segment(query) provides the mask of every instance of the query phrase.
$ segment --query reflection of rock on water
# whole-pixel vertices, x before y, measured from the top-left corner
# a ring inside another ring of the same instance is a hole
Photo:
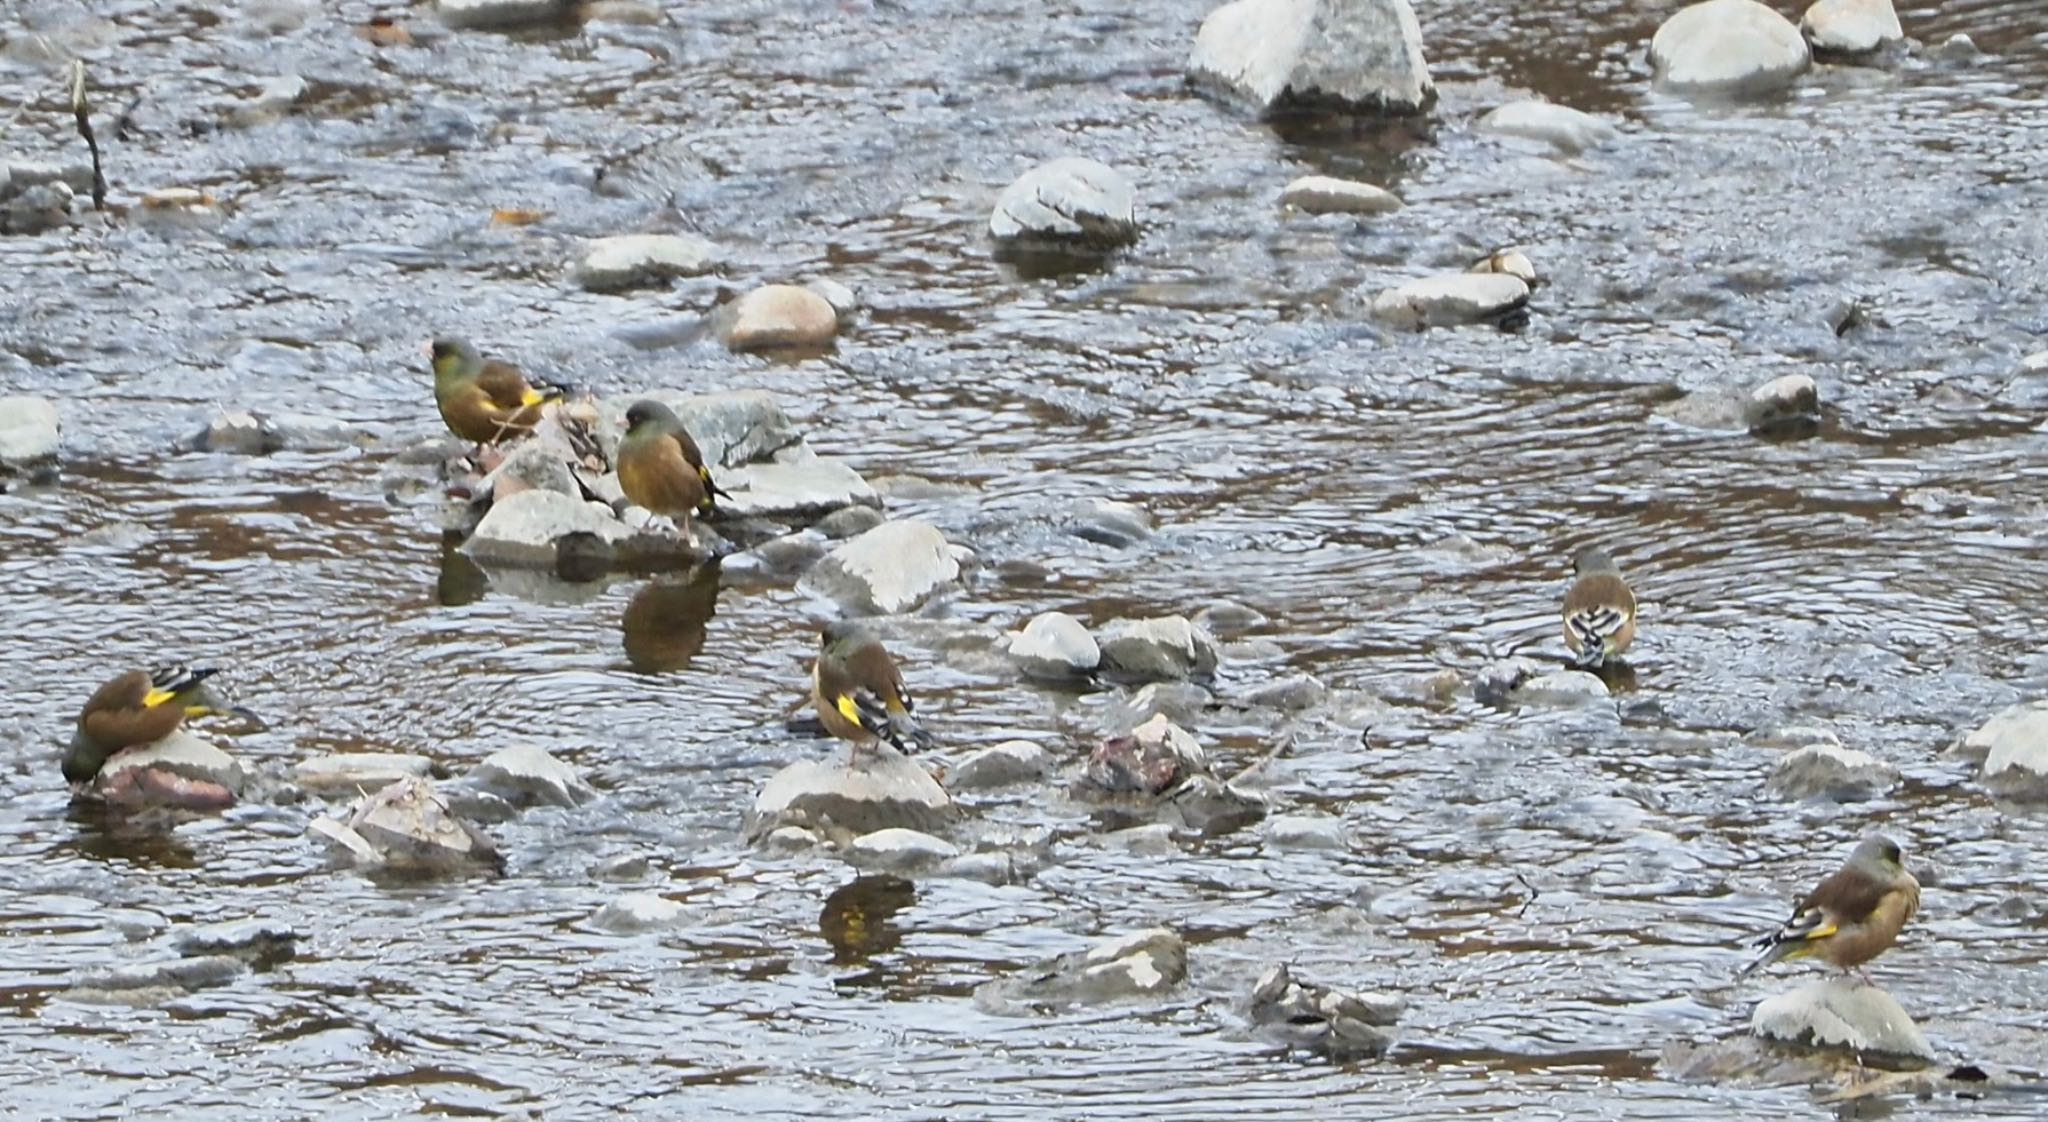
[[[915,902],[915,885],[894,875],[861,876],[833,891],[825,900],[819,919],[819,931],[834,950],[833,963],[840,965],[861,965],[874,955],[894,951],[901,941],[901,932],[892,921],[895,914]]]
[[[629,663],[635,669],[649,674],[683,670],[704,646],[708,621],[714,615],[719,587],[719,573],[715,563],[697,567],[681,580],[652,580],[635,593],[624,611],[622,624],[623,642]]]

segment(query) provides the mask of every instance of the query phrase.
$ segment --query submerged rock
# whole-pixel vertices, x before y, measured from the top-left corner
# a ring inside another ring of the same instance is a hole
[[[497,751],[479,763],[465,778],[465,783],[473,788],[495,796],[514,806],[542,805],[575,807],[596,798],[599,793],[570,766],[539,746],[529,744],[513,746]]]
[[[1433,103],[1435,92],[1424,55],[1420,26],[1408,0],[1234,0],[1212,11],[1201,24],[1186,68],[1191,81],[1250,103],[1259,112],[1298,107],[1401,113],[1419,112]]]
[[[1843,802],[1879,797],[1897,784],[1901,775],[1897,768],[1865,752],[1823,743],[1812,743],[1786,754],[1774,767],[1767,783],[1769,789],[1780,796],[1794,799],[1827,798]]]
[[[1383,214],[1400,210],[1404,204],[1398,196],[1377,186],[1362,182],[1313,175],[1298,178],[1288,183],[1281,193],[1282,205],[1313,214],[1343,213],[1356,214]]]
[[[179,954],[190,957],[199,956],[228,955],[253,963],[272,963],[291,958],[302,934],[282,921],[258,920],[241,920],[200,925],[180,930],[172,937],[172,944]]]
[[[1464,272],[1422,277],[1382,291],[1371,300],[1371,315],[1393,327],[1405,330],[1487,323],[1507,327],[1526,321],[1530,289],[1521,278],[1505,274]]]
[[[1118,247],[1134,243],[1139,235],[1133,186],[1123,174],[1097,161],[1079,157],[1065,157],[1037,165],[1009,185],[998,197],[989,224],[989,234],[999,242],[1071,243],[1092,248]]]
[[[563,543],[579,535],[587,535],[608,548],[631,538],[632,532],[605,506],[547,490],[524,490],[495,502],[461,548],[475,559],[512,565],[546,567],[556,564]]]
[[[1005,1015],[1016,1015],[1074,1005],[1100,1004],[1159,996],[1179,986],[1187,977],[1187,951],[1183,938],[1169,928],[1157,927],[1102,941],[1090,949],[1057,956],[1011,976],[990,981],[977,988],[974,1002],[985,1011]]]
[[[1067,681],[1093,674],[1102,661],[1101,651],[1095,639],[1078,619],[1065,613],[1055,611],[1040,614],[1029,621],[1021,631],[1010,633],[1007,652],[1025,676],[1048,681]]]
[[[1822,54],[1864,54],[1904,39],[1904,32],[1891,0],[1818,0],[1804,12],[1799,28],[1814,52]]]
[[[942,830],[956,818],[958,812],[949,795],[925,769],[911,758],[886,747],[863,752],[859,765],[836,765],[814,760],[799,761],[780,770],[764,785],[747,817],[746,836],[756,841],[785,826],[842,831],[856,836],[896,827],[929,833]]]
[[[452,813],[430,781],[406,777],[357,800],[344,822],[322,816],[313,820],[308,828],[361,866],[428,873],[457,871],[479,867],[502,868],[502,859],[490,839]]]
[[[424,757],[400,753],[345,753],[310,758],[293,766],[292,780],[306,791],[323,792],[378,789],[404,778],[425,778],[431,770],[431,761]]]
[[[1126,548],[1148,539],[1153,533],[1152,519],[1144,509],[1134,504],[1097,498],[1080,500],[1071,513],[1070,532],[1082,539],[1118,548]]]
[[[1667,19],[1654,35],[1650,52],[1659,85],[1682,92],[1740,94],[1767,92],[1788,86],[1810,66],[1811,58],[1805,38],[1786,18],[1756,0],[1704,0],[1684,8]]]
[[[1052,763],[1050,753],[1040,745],[1027,740],[1011,740],[974,752],[951,769],[947,780],[954,790],[971,790],[998,787],[1040,779],[1051,771]]]
[[[1136,619],[1117,619],[1104,626],[1096,635],[1103,672],[1130,681],[1167,681],[1214,675],[1219,663],[1219,653],[1210,634],[1181,615]]]
[[[1407,1007],[1403,999],[1390,995],[1351,992],[1295,979],[1284,963],[1269,967],[1256,982],[1249,1000],[1248,1017],[1258,1033],[1291,1049],[1304,1049],[1342,1063],[1383,1055],[1395,1040],[1391,1030]]]
[[[0,396],[0,471],[16,470],[52,461],[57,457],[61,441],[59,416],[55,406],[46,399],[28,396]]]
[[[854,615],[889,615],[913,610],[959,578],[961,556],[936,527],[921,520],[891,520],[837,546],[815,565],[803,582],[814,592],[832,599]]]
[[[1802,373],[1783,375],[1751,390],[1746,402],[1743,419],[1749,431],[1762,435],[1772,435],[1811,429],[1819,421],[1819,403],[1817,385],[1811,377]]]
[[[249,964],[241,958],[230,955],[203,955],[160,962],[87,972],[75,977],[67,988],[67,994],[72,1000],[139,1005],[153,1004],[193,992],[226,984],[250,970]]]
[[[1279,815],[1269,819],[1264,823],[1263,834],[1266,845],[1277,849],[1343,851],[1350,847],[1350,840],[1342,820],[1328,815]]]
[[[686,908],[680,903],[654,892],[637,892],[623,895],[599,908],[591,917],[592,926],[612,934],[635,934],[672,928],[680,924],[686,915]]]
[[[1619,135],[1615,126],[1606,119],[1564,106],[1540,100],[1526,99],[1504,104],[1488,112],[1477,121],[1477,129],[1482,132],[1530,140],[1548,144],[1562,152],[1574,154],[1610,141]]]
[[[1760,1002],[1752,1015],[1751,1031],[1755,1036],[1783,1042],[1932,1061],[1936,1054],[1920,1029],[1890,995],[1878,987],[1846,978],[1830,978]]]
[[[587,290],[599,292],[619,291],[680,276],[696,276],[713,271],[722,264],[720,249],[705,239],[692,236],[660,234],[637,234],[600,238],[587,243],[575,269],[577,282]]]
[[[1983,777],[1988,788],[2003,797],[2019,799],[2048,799],[2048,699],[2015,705],[2001,711],[1956,744],[1954,753],[1983,760]]]
[[[819,347],[831,342],[838,332],[839,317],[828,300],[808,288],[778,283],[757,288],[717,310],[713,317],[714,327],[728,349],[741,352],[789,347]]]

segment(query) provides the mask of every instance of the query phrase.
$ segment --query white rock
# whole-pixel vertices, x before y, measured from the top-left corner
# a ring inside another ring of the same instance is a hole
[[[1266,844],[1275,848],[1291,850],[1324,850],[1341,851],[1349,848],[1349,840],[1342,820],[1325,815],[1279,815],[1269,819],[1264,823],[1263,833]]]
[[[1367,183],[1317,175],[1296,178],[1282,190],[1281,204],[1312,214],[1341,213],[1364,214],[1382,214],[1400,210],[1404,204],[1398,196],[1381,188]]]
[[[714,270],[722,264],[722,250],[707,240],[692,236],[660,234],[636,234],[601,238],[588,242],[576,267],[576,277],[581,286],[589,291],[612,292],[680,276],[697,276]]]
[[[442,22],[450,28],[476,28],[505,29],[564,21],[574,6],[561,0],[437,0],[436,10]]]
[[[1932,1060],[1936,1056],[1929,1042],[1899,1004],[1882,989],[1847,978],[1831,978],[1761,1001],[1753,1013],[1751,1031],[1758,1037],[1794,1043]]]
[[[778,284],[755,289],[719,309],[713,318],[719,337],[730,350],[742,352],[787,347],[818,347],[830,342],[837,334],[840,317],[826,298],[807,288]]]
[[[1152,856],[1161,856],[1179,853],[1179,847],[1175,839],[1173,826],[1168,823],[1160,822],[1140,825],[1106,833],[1103,837],[1104,843],[1137,855]]]
[[[850,842],[845,851],[845,857],[851,863],[864,869],[907,875],[928,871],[959,855],[959,848],[943,839],[921,831],[900,827],[890,827],[860,835]]]
[[[295,765],[292,772],[293,781],[305,790],[317,792],[367,790],[381,788],[400,779],[411,777],[425,777],[430,772],[431,762],[424,757],[399,753],[349,753],[322,756],[304,760]]]
[[[1121,619],[1110,622],[1096,635],[1103,671],[1135,681],[1165,681],[1212,675],[1220,660],[1213,638],[1205,630],[1179,615],[1141,619]]]
[[[26,396],[0,397],[0,468],[15,468],[54,459],[60,446],[61,432],[57,410],[52,403],[42,398]]]
[[[1731,94],[1761,92],[1786,87],[1810,66],[1809,46],[1796,27],[1774,10],[1754,0],[1704,0],[1684,8],[1666,20],[1653,37],[1650,56],[1660,84],[1678,91]]]
[[[1101,653],[1095,639],[1078,619],[1068,614],[1055,611],[1043,613],[1029,621],[1023,630],[1010,634],[1007,652],[1027,677],[1056,681],[1091,675],[1101,663]]]
[[[828,278],[819,278],[806,283],[804,287],[822,298],[832,307],[841,328],[851,325],[858,317],[861,306],[858,294],[845,284]]]
[[[831,598],[854,615],[885,615],[911,611],[960,577],[959,557],[937,528],[921,519],[890,520],[835,547],[807,575],[804,582],[816,592]]]
[[[1996,793],[2009,798],[2028,799],[2048,798],[2048,701],[2035,701],[2010,707],[1997,714],[1958,744],[1956,752],[1974,758],[1981,754],[1985,784]]]
[[[948,772],[948,783],[956,790],[973,790],[1004,786],[1038,779],[1049,773],[1052,766],[1051,754],[1039,744],[1025,740],[1010,740],[978,751],[967,757]]]
[[[471,785],[516,805],[546,805],[574,807],[594,799],[599,793],[577,774],[574,768],[537,745],[523,744],[499,750],[480,762],[466,778]]]
[[[187,731],[180,729],[153,743],[123,749],[109,758],[100,771],[97,781],[105,786],[122,772],[137,769],[161,769],[186,778],[219,785],[238,792],[248,776],[246,770],[227,753]]]
[[[1135,242],[1139,236],[1133,186],[1123,174],[1097,161],[1080,157],[1064,157],[1035,166],[1009,185],[998,198],[989,222],[990,235],[999,241],[1030,240],[1082,243],[1103,246],[1121,246]]]
[[[1815,742],[1788,753],[1775,765],[1768,780],[1769,789],[1784,797],[1798,799],[1825,797],[1840,801],[1852,801],[1876,797],[1890,790],[1899,781],[1900,773],[1896,767],[1862,751]]]
[[[1841,54],[1867,53],[1904,38],[1904,32],[1891,0],[1818,0],[1805,11],[1799,27],[1814,51]]]
[[[1769,432],[1803,424],[1809,424],[1818,419],[1819,406],[1817,385],[1811,377],[1801,372],[1781,376],[1753,389],[1745,403],[1744,420],[1752,432]]]
[[[931,832],[944,828],[958,813],[949,795],[917,762],[892,750],[882,749],[863,753],[861,765],[849,767],[812,760],[799,761],[777,772],[763,787],[749,813],[746,835],[757,840],[786,825],[816,828],[828,825],[858,835],[893,827]]]
[[[1527,303],[1530,289],[1522,279],[1503,273],[1445,273],[1417,279],[1380,292],[1372,301],[1371,314],[1390,325],[1407,330],[1495,321]]]
[[[1526,99],[1508,103],[1492,110],[1478,120],[1479,131],[1546,143],[1566,153],[1576,153],[1614,139],[1618,134],[1616,127],[1606,119],[1564,106],[1540,100]]]
[[[675,927],[684,917],[685,909],[682,904],[656,893],[643,892],[626,894],[602,906],[591,917],[592,925],[604,931],[619,934],[632,934]]]
[[[832,457],[815,457],[791,463],[770,462],[741,466],[719,474],[718,482],[732,497],[718,500],[721,509],[735,515],[771,517],[782,516],[811,517],[852,506],[873,507],[881,505],[880,496],[849,464]]]
[[[516,493],[493,505],[461,548],[479,560],[518,565],[553,565],[557,555],[557,543],[571,534],[587,533],[610,545],[629,538],[632,532],[605,507],[552,491],[530,490]]]
[[[1575,669],[1545,673],[1523,682],[1514,690],[1513,699],[1519,702],[1539,702],[1555,704],[1567,704],[1608,697],[1610,692],[1604,681],[1590,672]]]
[[[1424,53],[1419,24],[1408,0],[1235,0],[1211,12],[1200,27],[1186,68],[1192,80],[1250,102],[1261,113],[1287,103],[1333,103],[1347,108],[1407,112],[1425,109],[1435,97]]]
[[[2040,351],[2028,355],[2023,358],[2018,369],[2017,373],[2021,375],[2029,375],[2048,374],[2048,351]]]
[[[1102,940],[1090,949],[1050,958],[1009,977],[996,979],[977,988],[974,1000],[984,1009],[1009,1014],[1031,1012],[1049,1005],[1095,1004],[1158,996],[1176,988],[1187,977],[1187,951],[1183,939],[1171,929],[1160,927]]]
[[[759,846],[768,852],[791,854],[810,851],[822,844],[824,840],[814,831],[800,826],[783,826],[768,832],[760,841]]]

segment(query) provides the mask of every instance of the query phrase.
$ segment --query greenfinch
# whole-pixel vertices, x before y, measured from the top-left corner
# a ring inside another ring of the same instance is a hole
[[[505,362],[484,359],[470,343],[459,339],[444,338],[432,341],[430,349],[437,407],[448,428],[460,438],[481,445],[491,445],[507,437],[528,434],[540,420],[546,404],[565,397],[566,388],[548,383],[531,384],[519,368]]]
[[[1585,669],[1599,669],[1628,649],[1636,633],[1637,613],[1636,599],[1611,556],[1601,549],[1589,548],[1577,555],[1574,564],[1576,578],[1567,591],[1563,606],[1563,635],[1574,666]]]
[[[627,431],[618,448],[616,462],[619,484],[627,499],[654,514],[675,519],[680,530],[687,535],[692,514],[715,514],[715,497],[731,497],[716,484],[696,442],[673,411],[654,399],[635,402],[626,413]]]
[[[1817,957],[1844,971],[1854,970],[1890,948],[1919,907],[1920,885],[1903,866],[1901,848],[1889,838],[1873,835],[1858,844],[1842,867],[1827,877],[1796,905],[1791,916],[1780,928],[1755,942],[1764,952],[1740,973],[1743,977],[1764,966],[1787,959]]]
[[[64,779],[73,784],[89,783],[97,776],[110,757],[124,749],[161,740],[180,727],[186,717],[204,715],[215,711],[203,693],[203,683],[218,672],[214,669],[190,669],[180,666],[166,666],[151,671],[133,670],[117,676],[95,691],[78,716],[76,728],[62,763]]]
[[[826,731],[851,743],[850,758],[857,761],[861,750],[884,740],[904,753],[930,742],[914,716],[914,703],[894,660],[880,642],[860,624],[850,621],[834,621],[821,628],[819,649],[813,672],[812,701]]]

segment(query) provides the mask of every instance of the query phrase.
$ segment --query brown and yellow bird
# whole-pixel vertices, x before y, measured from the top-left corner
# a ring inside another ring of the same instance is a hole
[[[884,740],[905,754],[915,746],[927,746],[930,740],[915,719],[914,704],[893,658],[874,635],[853,621],[833,621],[820,630],[820,649],[814,666],[812,699],[822,724],[832,735],[851,742],[850,761],[857,761],[861,750]]]
[[[654,514],[673,518],[682,534],[688,535],[692,513],[716,514],[715,496],[731,497],[716,484],[697,444],[674,412],[658,401],[642,400],[633,404],[626,413],[627,431],[618,448],[616,463],[620,486],[627,499]]]
[[[1579,553],[1574,562],[1575,580],[1566,593],[1563,606],[1563,636],[1575,667],[1597,669],[1629,648],[1636,633],[1637,613],[1636,599],[1611,556],[1601,549],[1589,548]]]
[[[152,671],[132,670],[103,684],[89,699],[77,719],[77,727],[61,765],[65,779],[74,784],[90,783],[113,755],[124,749],[160,740],[176,730],[187,716],[199,716],[215,711],[203,693],[203,683],[218,672],[214,669],[190,669],[180,666],[165,666]]]
[[[1916,879],[1903,868],[1901,848],[1885,836],[1872,836],[1859,843],[1843,866],[1826,878],[1795,906],[1792,916],[1778,930],[1757,940],[1755,945],[1764,948],[1763,954],[1741,972],[1743,977],[1764,966],[1786,959],[1818,957],[1846,972],[1861,966],[1891,947],[1919,906],[1920,888]]]
[[[483,446],[530,432],[541,419],[544,406],[565,396],[566,388],[548,383],[532,384],[518,367],[501,361],[484,359],[472,345],[461,339],[435,339],[429,346],[438,410],[450,430],[461,438]]]

